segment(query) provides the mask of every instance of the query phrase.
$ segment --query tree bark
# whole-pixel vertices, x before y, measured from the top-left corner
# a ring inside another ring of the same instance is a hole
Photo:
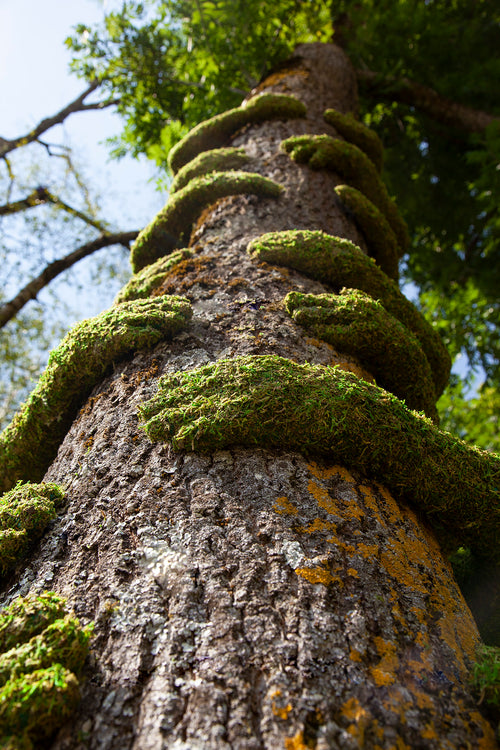
[[[181,335],[123,363],[95,390],[74,423],[45,479],[67,486],[68,506],[5,592],[4,600],[49,588],[66,595],[79,618],[95,620],[95,637],[80,708],[71,725],[63,728],[52,746],[58,750],[129,748],[136,750],[303,748],[495,748],[492,730],[478,711],[466,682],[478,639],[476,626],[430,529],[398,496],[397,501],[377,482],[320,459],[286,451],[234,448],[209,454],[174,452],[166,444],[152,444],[141,429],[136,407],[154,394],[159,374],[191,369],[224,357],[248,354],[275,354],[295,360],[359,370],[359,364],[306,335],[282,309],[281,299],[291,290],[319,293],[332,290],[297,273],[257,263],[246,254],[247,243],[267,230],[318,229],[347,238],[364,248],[363,238],[341,209],[333,188],[340,180],[333,173],[297,166],[278,147],[291,134],[336,132],[322,120],[323,109],[355,110],[356,76],[342,51],[330,45],[301,45],[290,67],[264,82],[260,90],[294,94],[308,106],[308,118],[250,126],[232,140],[251,156],[251,169],[286,186],[279,200],[240,196],[221,200],[205,214],[192,233],[193,258],[182,263],[182,274],[169,274],[159,292],[189,295],[195,312],[192,326]]]

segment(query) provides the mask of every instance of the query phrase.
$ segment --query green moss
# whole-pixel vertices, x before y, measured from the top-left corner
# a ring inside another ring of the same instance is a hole
[[[60,664],[55,664],[49,668],[38,670],[17,679],[9,680],[0,691],[0,736],[6,737],[25,733],[31,738],[38,741],[49,737],[72,715],[80,700],[78,681],[75,675]]]
[[[387,311],[407,327],[418,339],[431,367],[436,396],[440,395],[449,377],[451,362],[449,355],[438,334],[415,307],[402,294],[395,283],[368,257],[356,246],[347,240],[336,238],[319,231],[303,231],[297,230],[264,234],[252,241],[247,250],[257,259],[292,268],[312,278],[332,286],[335,292],[344,286],[358,289],[379,300]]]
[[[182,261],[192,256],[192,252],[188,249],[181,249],[168,256],[160,258],[154,263],[147,266],[142,270],[132,276],[128,283],[124,286],[115,299],[115,304],[142,298],[148,298],[161,284],[165,277],[171,270],[175,266]]]
[[[316,337],[325,340],[339,351],[354,355],[359,361],[377,380],[377,384],[404,400],[409,408],[424,411],[430,418],[437,419],[435,404],[436,398],[429,364],[416,337],[399,321],[384,309],[381,303],[362,292],[351,289],[343,289],[340,295],[324,294],[317,295],[290,292],[284,300],[285,307],[295,321],[304,327]]]
[[[250,159],[243,148],[221,148],[203,152],[181,168],[174,179],[170,188],[170,194],[171,194],[186,186],[191,179],[217,171],[225,171],[243,169]]]
[[[474,666],[471,675],[471,683],[474,691],[479,699],[479,703],[484,705],[490,710],[490,714],[497,722],[500,721],[500,647],[487,646],[481,645],[478,650],[477,661]]]
[[[236,445],[272,449],[297,450],[306,454],[323,455],[382,483],[396,495],[414,503],[427,514],[446,549],[468,544],[482,554],[499,559],[498,536],[500,525],[500,457],[472,447],[435,427],[427,418],[410,410],[392,394],[338,369],[297,363],[275,356],[243,356],[160,378],[157,395],[139,408],[147,433],[153,441],[167,441],[176,449],[213,451]]]
[[[333,109],[329,109],[324,112],[324,120],[335,128],[340,135],[347,141],[354,144],[368,156],[376,168],[378,172],[381,172],[383,163],[383,148],[381,140],[375,132],[360,122],[351,114],[345,114]]]
[[[12,648],[0,655],[0,686],[5,685],[8,680],[36,670],[48,668],[55,663],[63,664],[68,669],[77,675],[81,673],[88,651],[88,644],[92,631],[91,627],[82,628],[78,620],[70,615],[66,615],[63,619],[57,620],[44,629],[42,633],[33,637],[27,642]]]
[[[11,604],[0,611],[0,653],[7,651],[21,643],[25,643],[40,633],[53,622],[64,617],[66,612],[65,606],[66,600],[62,597],[52,592],[43,592],[43,593],[15,599]]]
[[[233,172],[214,172],[208,175],[192,179],[187,186],[175,193],[155,218],[139,235],[131,249],[131,264],[135,273],[155,261],[160,257],[171,253],[180,242],[187,240],[193,223],[205,208],[215,203],[218,199],[238,194],[252,194],[264,197],[278,198],[283,189],[279,184],[258,174],[235,171]]]
[[[29,544],[37,540],[42,534],[49,521],[56,517],[56,507],[61,504],[64,497],[64,491],[58,485],[50,483],[44,484],[18,483],[15,488],[4,494],[0,499],[0,574],[4,574],[8,570],[24,555]]]
[[[303,135],[289,138],[282,142],[281,147],[296,163],[305,164],[314,169],[329,169],[339,174],[346,182],[360,191],[384,214],[396,237],[401,255],[409,248],[409,236],[407,227],[395,204],[389,196],[385,186],[369,158],[356,145],[325,135]]]
[[[189,301],[183,298],[163,296],[150,300],[140,300],[121,304],[92,319],[84,320],[72,329],[50,356],[48,365],[34,390],[8,427],[0,435],[0,491],[7,491],[20,479],[41,480],[80,407],[91,391],[117,360],[142,348],[151,347],[185,327],[192,313]]]
[[[352,215],[357,225],[365,237],[369,254],[389,277],[397,281],[399,277],[398,261],[399,255],[397,241],[393,231],[382,212],[367,198],[356,189],[346,185],[339,185],[334,188],[336,193]]]
[[[276,94],[266,93],[252,98],[239,107],[227,111],[199,124],[193,129],[169,152],[169,165],[174,174],[201,152],[217,148],[226,144],[229,138],[245,125],[258,123],[273,119],[288,119],[306,117],[306,106],[294,97],[282,94]]]
[[[0,613],[0,632],[4,636],[0,658],[0,746],[8,748],[29,748],[32,742],[38,743],[49,737],[71,716],[80,699],[77,675],[81,673],[88,650],[88,645],[92,630],[91,625],[82,628],[78,620],[64,611],[65,600],[52,593],[46,592],[42,595],[17,599],[8,607]]]

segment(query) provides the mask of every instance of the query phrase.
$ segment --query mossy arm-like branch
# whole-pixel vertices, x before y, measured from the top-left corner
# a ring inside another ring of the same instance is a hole
[[[296,163],[305,164],[314,169],[329,169],[339,174],[346,182],[360,191],[384,214],[396,237],[399,249],[399,255],[403,255],[408,248],[410,243],[408,229],[395,204],[388,194],[387,190],[376,169],[366,154],[353,144],[348,142],[325,135],[304,135],[290,137],[281,143],[281,147]]]
[[[413,502],[428,515],[442,541],[456,549],[457,540],[496,560],[500,559],[499,533],[500,525],[500,457],[472,447],[437,429],[428,419],[410,410],[393,395],[346,372],[328,367],[299,364],[280,357],[264,355],[239,357],[160,378],[157,395],[139,408],[147,433],[153,441],[167,441],[176,449],[213,451],[236,445],[272,449],[296,450],[306,454],[324,455],[383,484],[397,496]]]
[[[216,171],[225,171],[242,169],[249,162],[250,158],[245,152],[243,148],[228,148],[215,149],[201,153],[179,170],[172,183],[170,189],[170,195],[187,185],[191,179]]]
[[[324,120],[335,128],[340,135],[347,141],[354,144],[366,154],[373,163],[378,172],[381,172],[383,164],[383,146],[381,140],[375,132],[360,122],[351,114],[345,114],[333,109],[327,109],[324,113]]]
[[[258,123],[274,119],[291,119],[305,117],[306,109],[304,104],[292,96],[281,94],[264,93],[251,99],[240,106],[204,121],[191,130],[169,153],[169,166],[174,174],[201,152],[213,149],[226,145],[229,138],[245,125]]]
[[[369,254],[389,277],[397,282],[399,277],[399,270],[398,263],[399,255],[396,237],[384,215],[371,201],[359,191],[349,185],[339,185],[334,188],[336,193],[353,217],[357,225],[363,234],[367,244]]]
[[[1,747],[28,748],[51,736],[73,712],[80,699],[77,675],[81,673],[87,653],[93,626],[81,627],[80,622],[65,610],[65,599],[51,592],[45,592],[39,596],[31,596],[16,599],[0,613],[0,638],[1,642],[0,667],[0,741]]]
[[[187,325],[192,313],[190,302],[186,298],[165,296],[149,300],[140,300],[119,305],[91,319],[85,320],[75,326],[51,354],[48,365],[34,390],[8,427],[0,435],[0,491],[7,491],[20,479],[40,480],[53,458],[77,411],[93,388],[104,376],[115,361],[139,349],[150,347],[162,340],[170,337]]]
[[[377,384],[404,401],[409,408],[424,411],[428,417],[437,420],[436,399],[430,366],[416,337],[399,321],[384,309],[380,303],[363,292],[344,288],[340,295],[289,293],[284,300],[285,307],[295,321],[304,327],[316,337],[324,340],[340,351],[356,356],[362,365],[376,378]]]
[[[254,173],[236,171],[232,172],[214,172],[208,175],[192,179],[187,186],[175,193],[155,218],[139,235],[131,250],[131,263],[134,274],[160,257],[172,253],[179,241],[185,239],[193,224],[203,210],[221,198],[242,194],[253,194],[262,197],[278,198],[283,189],[279,184],[270,179]]]
[[[119,292],[115,300],[115,304],[138,299],[144,299],[150,297],[155,289],[159,287],[170,270],[176,265],[182,261],[192,256],[192,252],[188,249],[184,248],[174,252],[170,255],[160,258],[155,262],[147,266],[136,274],[134,274],[124,287]]]
[[[292,268],[309,277],[330,285],[337,291],[343,286],[361,290],[380,301],[386,310],[406,326],[417,338],[430,364],[437,398],[441,394],[448,380],[451,367],[451,359],[438,334],[416,308],[401,292],[397,286],[375,263],[350,241],[332,236],[320,231],[293,230],[264,234],[250,242],[247,249],[252,256],[259,260]]]
[[[37,540],[42,534],[50,520],[56,517],[56,509],[62,503],[64,496],[64,490],[54,483],[38,484],[20,484],[0,497],[0,576],[8,571],[25,553],[29,544]]]

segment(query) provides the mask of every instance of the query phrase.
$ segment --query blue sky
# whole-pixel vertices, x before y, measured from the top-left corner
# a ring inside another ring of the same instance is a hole
[[[68,72],[70,55],[63,42],[77,22],[96,23],[102,18],[104,10],[121,5],[117,0],[7,0],[0,0],[0,90],[1,94],[0,135],[7,138],[20,135],[44,117],[55,113],[83,91],[86,84]],[[142,228],[165,203],[165,196],[158,195],[151,181],[155,171],[149,163],[128,159],[118,162],[109,162],[106,146],[99,142],[120,131],[120,119],[109,111],[76,114],[68,118],[64,127],[55,127],[50,134],[51,141],[67,139],[104,196],[105,215],[120,229]]]

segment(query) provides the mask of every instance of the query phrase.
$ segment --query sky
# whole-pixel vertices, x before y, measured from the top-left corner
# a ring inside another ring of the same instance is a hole
[[[102,17],[105,10],[122,4],[115,0],[0,0],[0,135],[6,138],[18,136],[47,116],[52,115],[79,95],[86,87],[85,83],[69,72],[70,54],[63,42],[77,23],[97,23]],[[51,141],[67,138],[103,195],[104,213],[118,228],[123,230],[141,228],[153,217],[165,202],[165,195],[158,194],[154,185],[154,170],[151,164],[127,158],[119,162],[109,160],[107,148],[103,143],[104,139],[120,132],[120,118],[110,111],[77,113],[69,117],[63,127],[59,126],[50,131]]]

